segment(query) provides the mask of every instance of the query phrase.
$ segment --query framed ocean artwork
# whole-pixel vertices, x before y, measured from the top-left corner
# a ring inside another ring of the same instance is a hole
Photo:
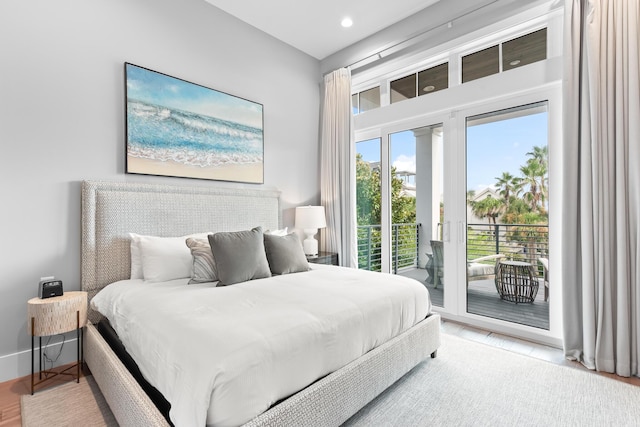
[[[263,167],[264,148],[263,125],[263,105],[254,102],[125,62],[126,98],[126,173],[256,183],[263,183],[264,172]]]

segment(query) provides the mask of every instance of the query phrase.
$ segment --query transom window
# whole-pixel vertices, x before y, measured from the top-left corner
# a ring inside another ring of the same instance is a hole
[[[372,88],[352,95],[352,109],[354,115],[368,111],[380,107],[380,87],[379,86]]]
[[[412,74],[390,82],[391,104],[414,97],[426,95],[439,90],[445,89],[449,86],[448,77],[448,63],[444,63]]]
[[[546,59],[547,55],[547,28],[542,29],[519,37],[481,50],[462,57],[462,82],[465,83],[473,80],[516,68]]]
[[[460,81],[464,83],[499,73],[547,59],[547,27],[482,49],[465,55],[460,58]],[[392,104],[425,95],[445,89],[450,86],[449,77],[449,63],[445,62],[390,81],[389,86],[389,103]],[[381,90],[378,86],[352,95],[352,109],[354,115],[378,108],[382,105],[381,98]]]

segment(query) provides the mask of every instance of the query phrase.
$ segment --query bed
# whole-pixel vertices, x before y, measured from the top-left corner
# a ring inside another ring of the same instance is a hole
[[[82,288],[88,292],[90,300],[106,286],[116,282],[127,281],[131,275],[130,232],[158,236],[182,236],[201,231],[212,232],[246,230],[258,225],[267,230],[276,230],[282,225],[278,191],[266,189],[235,189],[200,187],[184,187],[142,184],[86,181],[82,185]],[[431,354],[433,357],[440,344],[439,315],[431,314],[404,331],[330,373],[321,376],[246,422],[245,426],[292,425],[340,425],[390,385]],[[120,425],[170,425],[167,420],[96,328],[102,317],[100,313],[90,310],[85,339],[84,358]]]

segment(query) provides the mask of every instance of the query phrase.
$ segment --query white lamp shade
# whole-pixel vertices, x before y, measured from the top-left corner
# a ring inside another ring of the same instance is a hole
[[[316,229],[326,227],[326,221],[324,207],[322,206],[303,206],[299,207],[296,207],[295,220],[295,227],[299,229]]]

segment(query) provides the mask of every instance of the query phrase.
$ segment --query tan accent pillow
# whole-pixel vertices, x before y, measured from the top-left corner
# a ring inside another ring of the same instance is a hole
[[[190,238],[186,238],[186,246],[190,249],[192,257],[192,269],[191,280],[187,283],[191,284],[196,283],[213,282],[218,280],[216,265],[208,239]]]

